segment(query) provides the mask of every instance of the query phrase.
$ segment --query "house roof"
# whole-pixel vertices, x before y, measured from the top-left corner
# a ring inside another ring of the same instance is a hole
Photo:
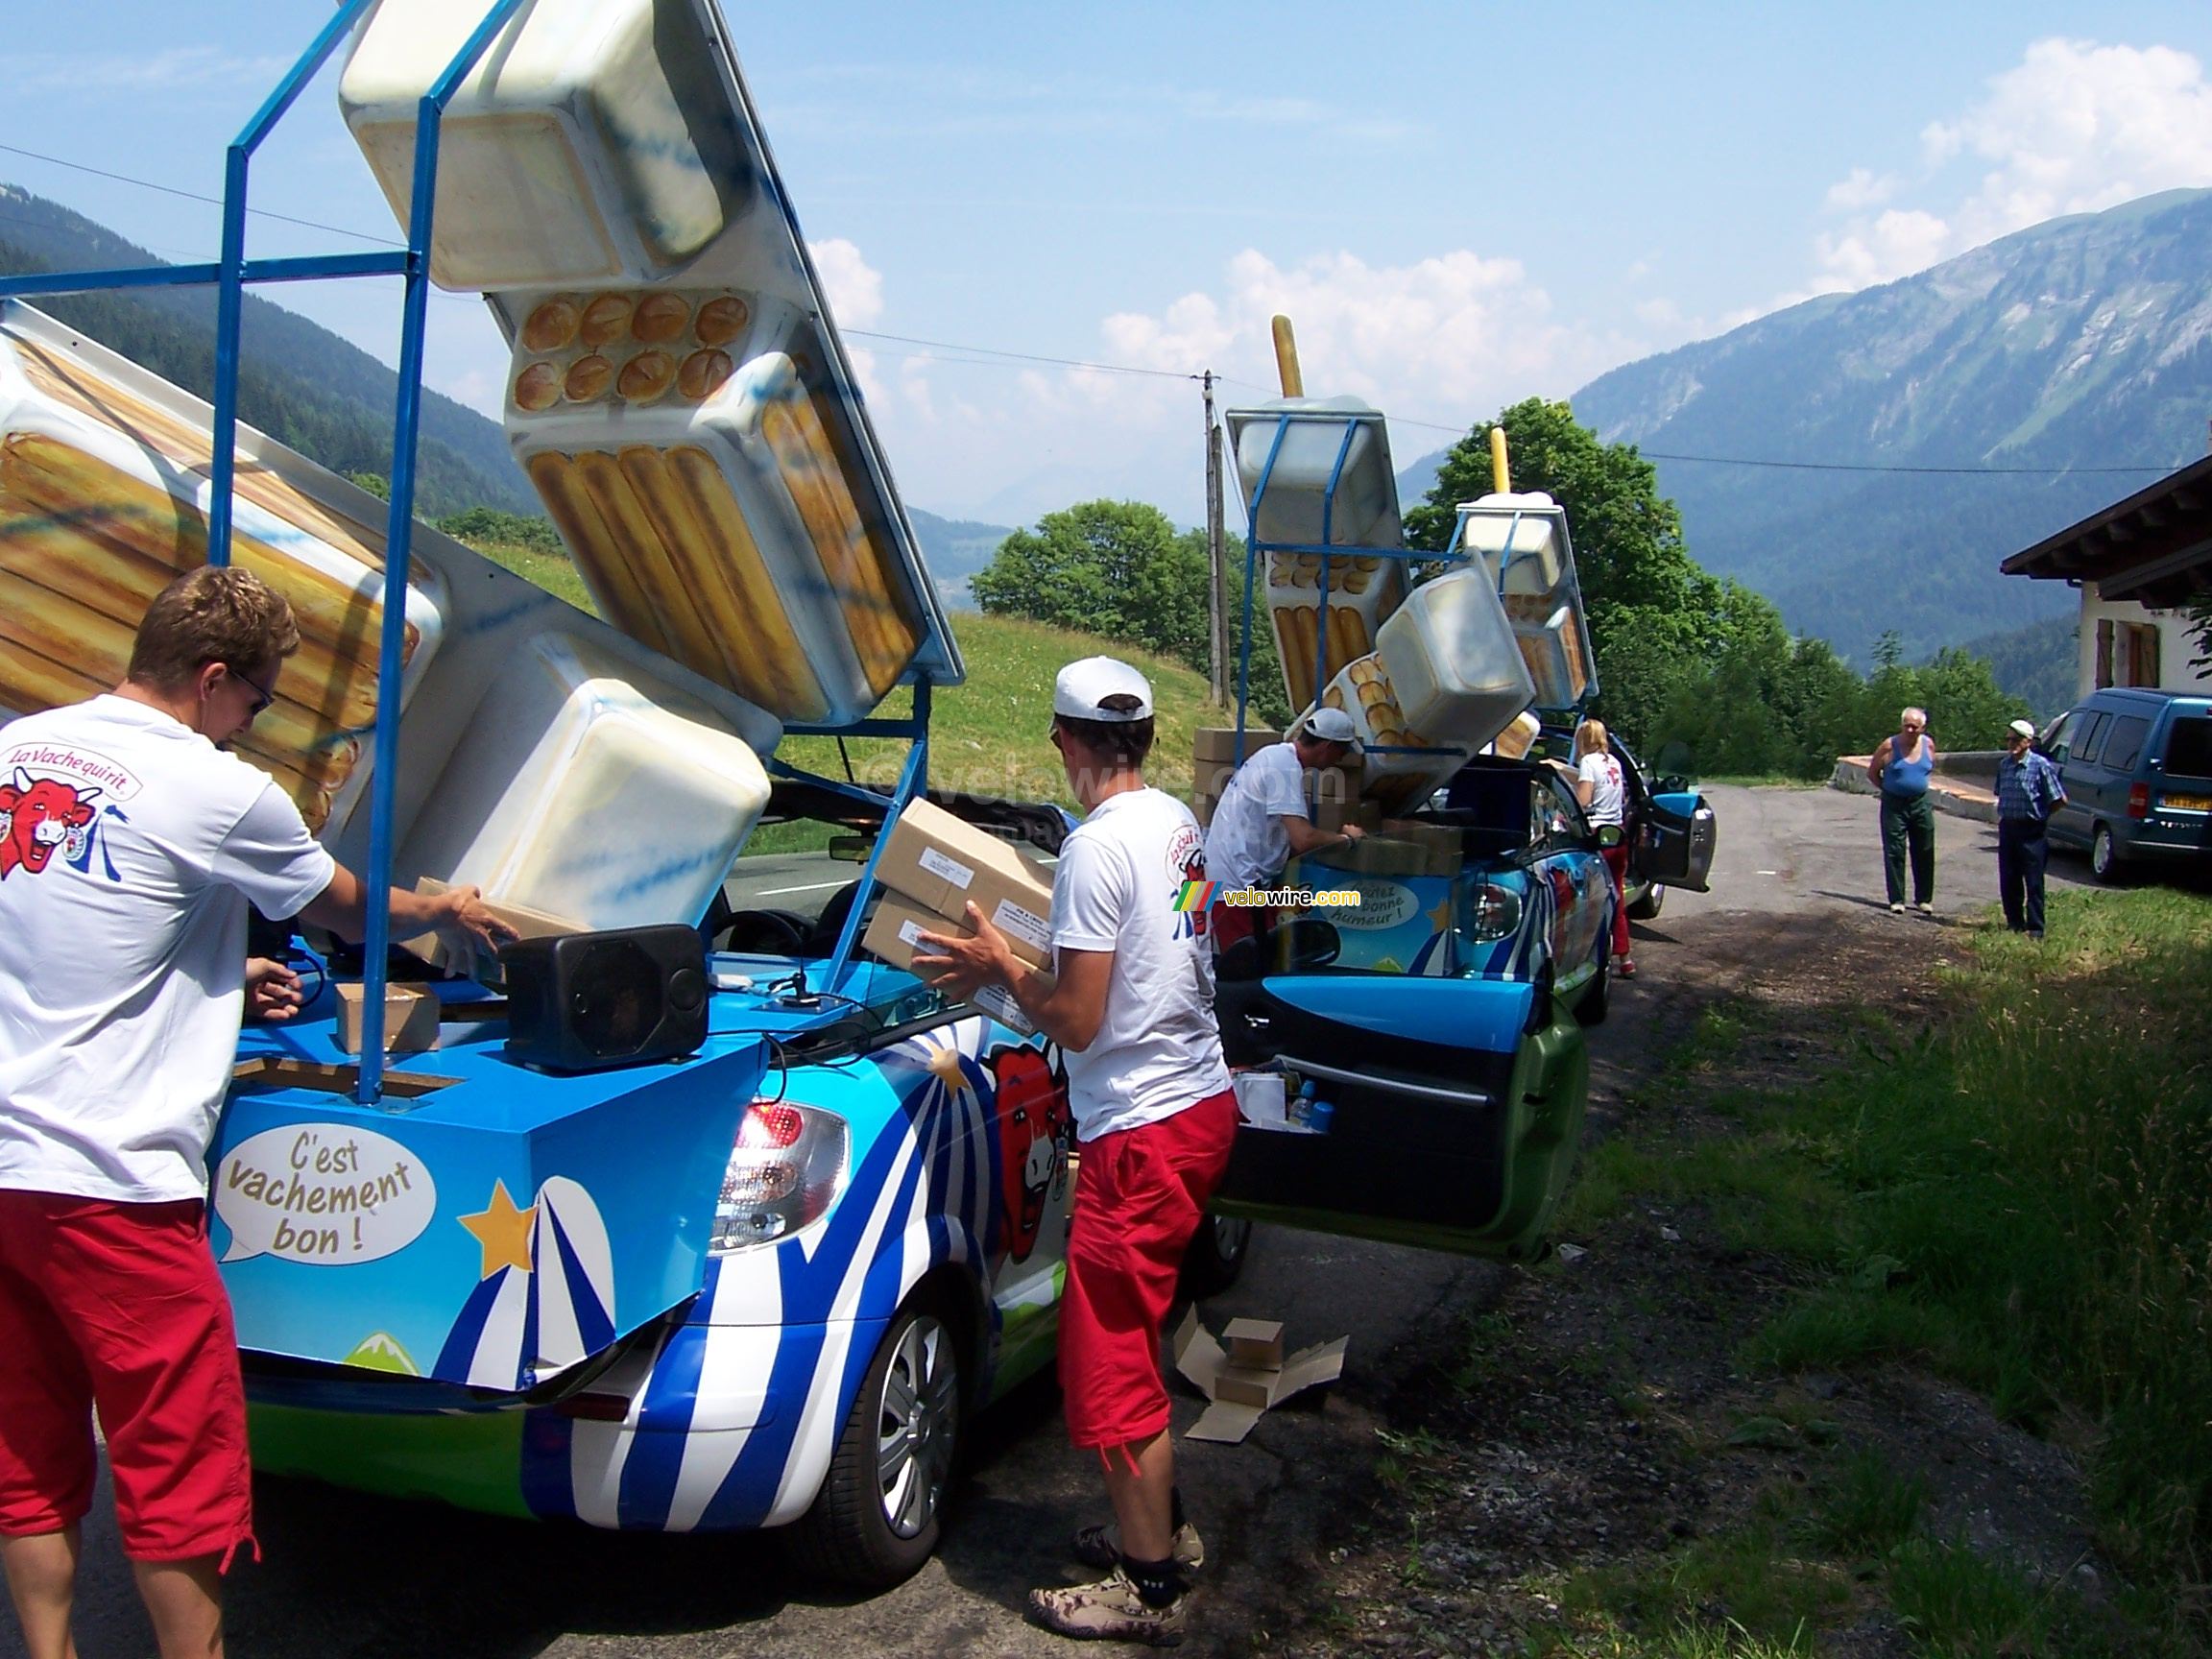
[[[2037,579],[2097,582],[2101,597],[2136,600],[2157,608],[2181,604],[2212,581],[2212,456],[2208,456],[2003,561],[2001,571]]]

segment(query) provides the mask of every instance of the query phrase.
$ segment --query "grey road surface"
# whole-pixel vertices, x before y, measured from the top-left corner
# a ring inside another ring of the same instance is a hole
[[[616,1535],[469,1515],[440,1506],[368,1499],[305,1482],[264,1479],[255,1487],[264,1561],[236,1571],[230,1594],[231,1651],[247,1656],[438,1655],[443,1659],[519,1659],[529,1655],[793,1656],[1066,1654],[1067,1647],[1020,1621],[1026,1589],[1079,1575],[1063,1546],[1073,1527],[1104,1515],[1098,1471],[1066,1445],[1049,1379],[1026,1386],[973,1424],[968,1470],[940,1555],[905,1585],[874,1599],[841,1599],[795,1580],[770,1538]],[[1347,1376],[1330,1394],[1271,1413],[1240,1447],[1179,1442],[1183,1484],[1212,1553],[1192,1644],[1202,1653],[1261,1630],[1342,1534],[1351,1489],[1370,1463],[1379,1408],[1495,1289],[1502,1270],[1483,1262],[1262,1228],[1244,1283],[1202,1310],[1212,1325],[1243,1313],[1285,1320],[1293,1343],[1350,1335]],[[1602,1133],[1622,1098],[1705,1001],[1750,982],[1784,952],[1818,949],[1825,921],[1848,907],[1883,904],[1874,801],[1831,791],[1714,789],[1720,834],[1712,893],[1669,893],[1660,918],[1636,928],[1637,979],[1617,987],[1611,1022],[1594,1032],[1593,1133]],[[105,1480],[88,1525],[79,1635],[84,1659],[153,1653],[114,1531]],[[1938,921],[1899,917],[1898,928],[1936,926],[1995,899],[1994,832],[1988,826],[1939,816]],[[812,913],[855,872],[818,854],[743,860],[732,902]],[[2079,860],[2058,859],[2054,881],[2087,880]],[[21,1653],[12,1622],[0,1619],[0,1656]],[[1196,1417],[1199,1402],[1177,1395],[1177,1431]]]

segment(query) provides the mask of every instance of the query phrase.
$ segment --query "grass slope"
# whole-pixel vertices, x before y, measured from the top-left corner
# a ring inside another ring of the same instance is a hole
[[[1159,738],[1146,776],[1157,785],[1187,798],[1190,791],[1194,729],[1217,717],[1208,712],[1206,678],[1176,662],[1090,636],[1016,618],[957,613],[951,622],[969,669],[966,685],[937,693],[932,719],[931,784],[974,794],[1071,803],[1057,754],[1047,739],[1052,684],[1060,666],[1077,658],[1104,653],[1119,657],[1139,668],[1153,685]],[[854,739],[847,744],[854,774],[864,781],[894,782],[906,751],[902,742]],[[828,776],[842,774],[836,742],[821,738],[792,738],[778,751],[782,759]],[[895,690],[882,712],[905,711],[907,693]]]

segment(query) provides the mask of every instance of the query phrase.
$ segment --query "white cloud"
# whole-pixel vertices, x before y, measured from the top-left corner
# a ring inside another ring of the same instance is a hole
[[[1893,175],[1876,176],[1869,168],[1854,168],[1848,178],[1831,186],[1826,197],[1826,204],[1830,209],[1860,210],[1885,203],[1893,195],[1901,181]]]
[[[813,260],[835,319],[841,327],[869,328],[880,318],[883,307],[883,274],[868,265],[856,244],[842,238],[830,238],[809,243]]]
[[[2166,46],[2136,47],[2052,37],[2032,43],[2019,64],[1990,79],[1984,98],[1955,118],[1934,122],[1921,132],[1920,206],[1887,206],[1909,186],[1900,178],[1859,167],[1826,192],[1826,209],[1849,216],[1841,228],[1815,238],[1818,272],[1805,290],[1777,302],[1896,279],[1995,238],[2057,215],[2097,210],[2168,188],[2212,184],[2212,90],[2196,57]]]
[[[1516,260],[1459,250],[1398,266],[1373,265],[1343,252],[1285,265],[1253,249],[1231,259],[1217,283],[1181,295],[1154,311],[1119,311],[1101,320],[1095,361],[1152,372],[1134,375],[1099,369],[980,366],[886,346],[902,359],[888,397],[870,387],[870,400],[914,498],[934,510],[1008,523],[1093,495],[1123,493],[1154,501],[1186,523],[1201,517],[1202,449],[1195,373],[1210,367],[1228,380],[1217,395],[1225,406],[1262,400],[1277,389],[1270,323],[1278,311],[1293,318],[1308,393],[1358,395],[1392,416],[1401,465],[1440,446],[1473,421],[1514,397],[1571,386],[1635,350],[1555,320],[1550,299]]]

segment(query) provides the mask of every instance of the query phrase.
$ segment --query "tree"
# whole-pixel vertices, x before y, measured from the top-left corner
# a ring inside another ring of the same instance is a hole
[[[1044,516],[1032,530],[1018,530],[1001,542],[990,565],[970,579],[970,590],[984,613],[1023,616],[1169,656],[1203,674],[1210,670],[1207,553],[1202,532],[1177,532],[1164,512],[1145,503],[1099,499]],[[1281,726],[1288,716],[1263,600],[1256,609],[1250,669],[1251,708],[1256,718]],[[1243,616],[1243,546],[1234,541],[1229,549],[1232,648]]]
[[[1002,541],[990,565],[971,579],[971,591],[985,613],[1019,615],[1144,647],[1204,668],[1208,646],[1207,560],[1203,536],[1196,532],[1178,534],[1164,513],[1148,504],[1100,499],[1076,505],[1041,517],[1034,532],[1019,529]]]

